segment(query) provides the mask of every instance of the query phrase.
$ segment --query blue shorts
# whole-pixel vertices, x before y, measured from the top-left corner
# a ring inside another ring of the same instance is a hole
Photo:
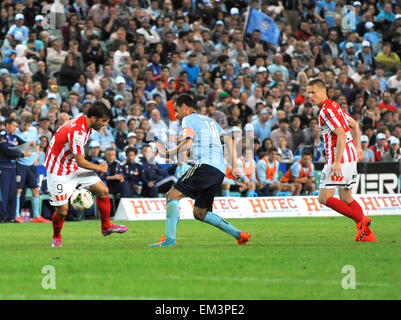
[[[211,212],[215,195],[220,191],[225,175],[221,171],[214,167],[206,164],[197,164],[182,175],[178,181],[172,186],[185,195],[195,200],[195,206],[199,208],[206,208]]]
[[[17,181],[17,187],[18,189],[31,188],[39,188],[38,181],[37,169],[35,165],[29,166],[22,165],[18,163],[17,163],[16,167]]]

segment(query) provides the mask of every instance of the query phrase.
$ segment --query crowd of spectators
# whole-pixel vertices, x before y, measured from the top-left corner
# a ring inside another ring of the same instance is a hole
[[[307,102],[306,85],[309,78],[320,77],[326,82],[328,98],[336,100],[360,124],[365,161],[400,161],[401,118],[401,4],[396,1],[290,0],[286,1],[248,0],[90,0],[63,1],[5,0],[1,2],[0,25],[1,52],[0,65],[0,103],[2,119],[19,116],[23,112],[31,112],[40,137],[39,165],[43,164],[44,153],[53,133],[64,123],[85,113],[90,104],[100,100],[111,108],[113,118],[108,127],[91,135],[88,151],[88,160],[109,162],[110,171],[102,177],[112,192],[128,196],[156,197],[167,190],[187,165],[181,162],[170,167],[158,154],[153,142],[147,138],[151,132],[167,144],[179,135],[180,126],[175,117],[173,101],[179,93],[191,91],[197,101],[199,112],[214,119],[228,132],[238,132],[240,137],[252,132],[254,152],[251,157],[244,152],[241,157],[244,179],[239,189],[250,195],[269,195],[284,191],[296,194],[316,191],[305,175],[314,176],[309,163],[324,161],[324,150],[317,119],[319,108]],[[281,33],[278,47],[262,40],[263,26],[248,34],[244,26],[250,8],[260,10],[273,19]],[[277,162],[288,164],[297,173],[284,180],[268,168]],[[229,172],[222,193],[230,189]]]

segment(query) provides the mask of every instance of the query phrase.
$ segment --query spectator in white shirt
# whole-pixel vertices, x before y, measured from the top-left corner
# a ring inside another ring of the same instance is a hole
[[[397,73],[393,76],[391,76],[388,80],[388,88],[393,89],[401,90],[401,68],[400,66],[397,70]]]

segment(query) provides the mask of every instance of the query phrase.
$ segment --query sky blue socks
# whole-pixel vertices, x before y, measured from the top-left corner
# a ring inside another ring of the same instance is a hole
[[[17,196],[16,209],[15,218],[16,218],[20,217],[20,196]]]
[[[176,236],[176,230],[180,215],[179,210],[179,200],[171,200],[167,202],[166,221],[166,241],[174,241]]]
[[[220,217],[212,212],[208,211],[206,215],[204,221],[205,222],[218,228],[224,232],[238,239],[240,238],[240,231]]]
[[[166,221],[166,242],[174,242],[176,238],[176,230],[180,215],[179,208],[179,200],[171,200],[167,202]],[[204,221],[205,222],[218,228],[224,232],[238,239],[240,238],[240,231],[219,216],[211,212],[207,212]]]
[[[31,200],[32,209],[33,213],[33,218],[38,218],[40,215],[39,209],[40,201],[39,197],[32,197]],[[17,196],[16,208],[16,212],[15,217],[16,218],[20,217],[20,196]]]
[[[32,209],[33,213],[33,218],[38,218],[40,215],[39,209],[40,201],[39,197],[32,197],[31,200]]]

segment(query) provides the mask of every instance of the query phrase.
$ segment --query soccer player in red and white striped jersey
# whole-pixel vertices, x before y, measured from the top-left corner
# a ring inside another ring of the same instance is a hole
[[[92,130],[99,130],[109,122],[112,116],[110,111],[104,103],[100,102],[95,102],[89,109],[86,115],[70,121],[61,126],[51,139],[45,158],[44,165],[47,170],[47,182],[50,195],[51,204],[56,207],[56,211],[53,217],[53,234],[52,247],[61,247],[61,230],[68,211],[68,202],[70,197],[78,185],[89,189],[96,195],[97,206],[101,220],[101,228],[102,234],[106,236],[112,233],[122,233],[126,231],[127,227],[110,224],[110,201],[107,188],[98,176],[95,171],[108,172],[108,164],[104,162],[98,165],[90,162],[85,159],[84,147],[87,142]]]
[[[326,91],[326,86],[323,80],[317,78],[309,81],[307,88],[308,99],[312,104],[320,107],[319,118],[319,124],[322,134],[325,146],[326,158],[326,162],[322,172],[319,190],[319,202],[352,219],[356,222],[357,233],[355,241],[376,241],[375,235],[370,229],[371,219],[364,215],[363,211],[357,201],[352,198],[352,186],[356,183],[357,175],[357,161],[363,160],[363,153],[360,143],[360,133],[358,123],[343,110],[335,101],[328,99]],[[334,197],[336,187],[338,189],[340,200]]]
[[[48,174],[55,174],[59,176],[67,176],[78,170],[77,162],[74,155],[84,155],[84,146],[87,142],[89,137],[92,132],[92,128],[89,129],[87,125],[86,116],[82,116],[78,118],[67,122],[56,132],[52,138],[45,158],[44,165],[46,167]]]

